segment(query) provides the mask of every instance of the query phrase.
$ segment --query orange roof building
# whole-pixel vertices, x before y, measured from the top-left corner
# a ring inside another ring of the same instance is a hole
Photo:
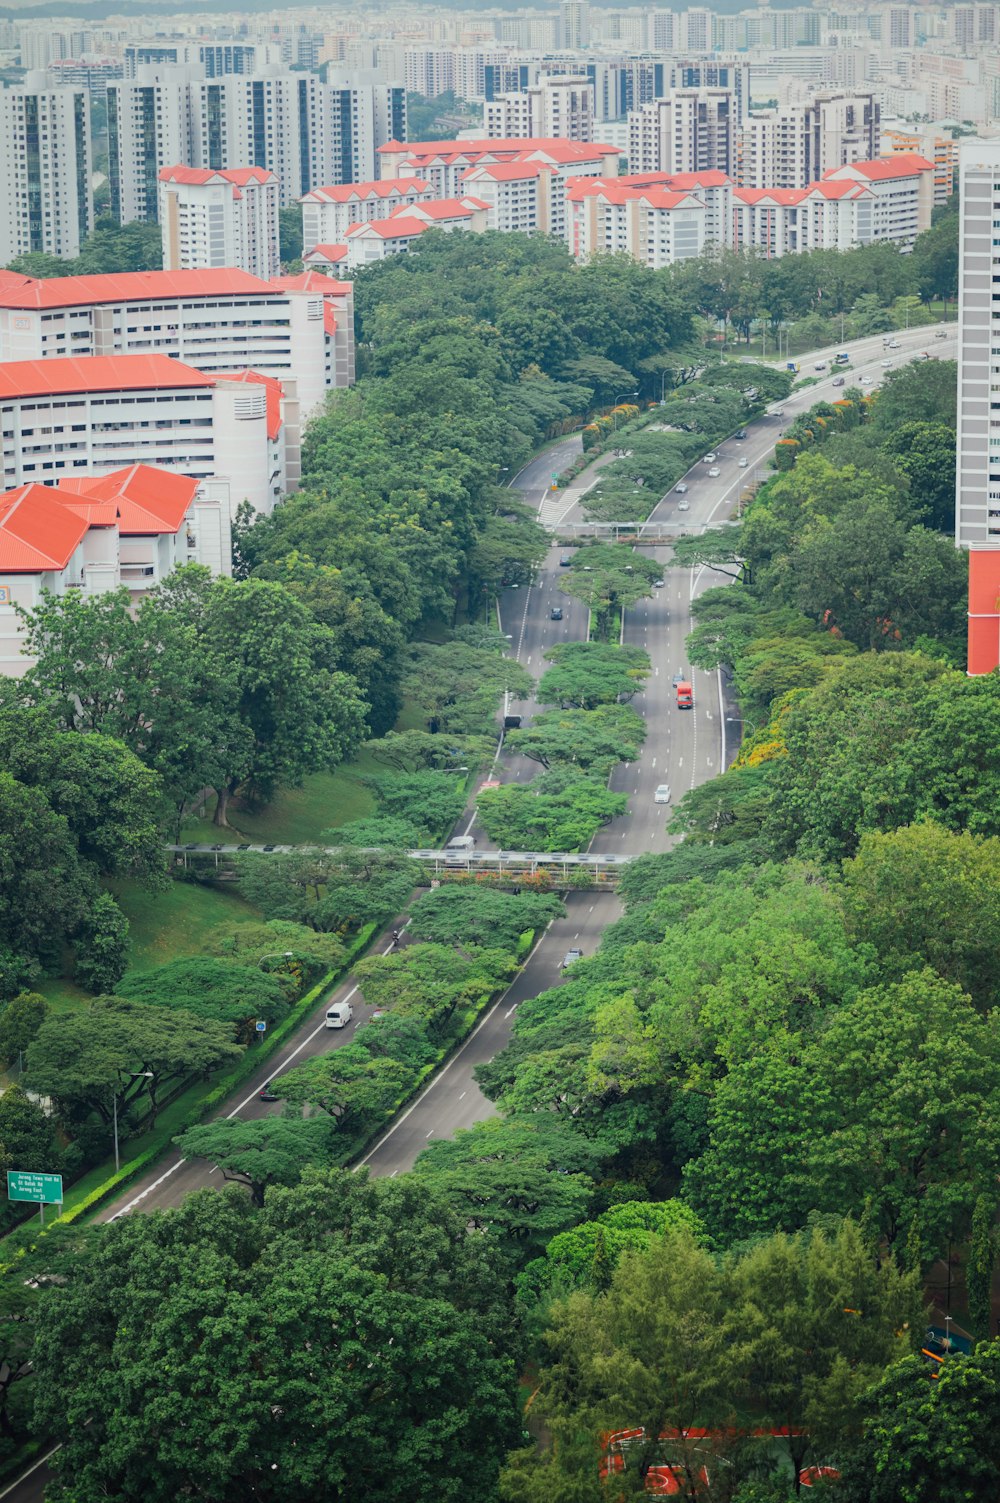
[[[135,602],[184,563],[197,562],[217,573],[231,573],[231,536],[228,486],[223,482],[197,480],[138,463],[100,476],[80,474],[61,478],[59,484],[24,483],[0,495],[0,676],[19,676],[32,661],[24,655],[24,624],[17,610],[30,611],[41,603],[43,590],[58,596],[77,591],[86,598],[125,586]]]

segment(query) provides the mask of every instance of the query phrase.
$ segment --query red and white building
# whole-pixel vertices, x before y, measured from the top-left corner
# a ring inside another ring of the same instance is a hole
[[[32,661],[23,654],[24,625],[16,610],[31,611],[41,604],[43,591],[60,596],[76,590],[88,598],[124,585],[136,601],[183,563],[198,562],[217,574],[228,574],[232,565],[228,487],[222,481],[201,481],[140,464],[99,476],[62,476],[58,485],[28,482],[0,495],[0,676],[20,676]]]
[[[217,377],[160,354],[11,361],[0,364],[0,429],[2,433],[2,486],[6,490],[32,483],[51,483],[76,474],[106,474],[136,464],[158,466],[195,479],[226,481],[231,517],[244,500],[264,515],[299,478],[297,437],[301,422],[297,402],[285,394],[276,379],[256,372]]]
[[[905,251],[911,249],[917,234],[929,227],[934,201],[934,165],[918,155],[899,155],[852,163],[832,170],[805,188],[738,188],[733,191],[733,244],[736,248],[755,247],[772,257],[819,249],[845,250],[881,241],[892,242]]]
[[[400,209],[407,210],[417,204],[431,201],[434,195],[429,185],[416,178],[401,178],[314,188],[301,198],[303,245],[307,253],[319,245],[333,245],[343,241],[347,231],[355,225],[387,218]]]
[[[308,263],[305,272],[273,279],[273,284],[291,293],[305,293],[322,299],[325,352],[324,381],[326,389],[348,387],[355,383],[354,284],[323,273],[334,268],[334,262],[326,264],[318,258],[313,266]],[[346,266],[346,246],[340,259]],[[308,416],[310,410],[303,409],[303,417]]]
[[[539,194],[547,194],[547,208],[543,209],[541,195],[537,210],[540,220],[547,219],[547,232],[562,237],[566,234],[566,191],[572,180],[581,177],[613,178],[618,174],[619,148],[597,143],[539,137],[535,138],[484,139],[415,143],[390,142],[379,149],[380,171],[384,178],[415,177],[429,185],[436,199],[456,198],[473,186],[478,192],[480,182],[466,182],[465,173],[478,166],[533,165],[540,167]],[[489,203],[489,195],[484,192],[481,197]]]
[[[399,209],[387,218],[352,226],[345,235],[347,270],[352,271],[391,255],[407,252],[418,237],[430,229],[479,233],[488,229],[488,209],[484,201],[469,198],[436,200]]]
[[[53,357],[155,354],[169,355],[207,373],[222,375],[252,368],[293,386],[304,416],[321,404],[330,385],[353,382],[353,333],[350,301],[330,284],[320,289],[298,285],[297,279],[264,280],[232,268],[196,271],[162,271],[36,279],[0,271],[0,361],[44,360]]]
[[[897,153],[868,160],[863,160],[832,169],[823,175],[823,182],[853,182],[866,186],[874,196],[872,239],[876,241],[890,241],[906,249],[910,249],[917,235],[930,227],[935,198],[935,167],[933,162],[918,154]]]
[[[462,188],[475,194],[477,198],[487,205],[488,228],[502,232],[549,233],[550,195],[547,167],[535,162],[522,161],[497,164],[479,164],[466,170],[461,177]]]
[[[676,192],[661,183],[630,184],[627,180],[574,183],[567,192],[569,249],[577,260],[586,260],[596,253],[626,253],[645,266],[659,268],[702,254],[706,238],[706,210],[704,201],[693,192]]]
[[[165,271],[213,268],[237,268],[265,280],[280,274],[279,221],[280,193],[277,175],[263,167],[216,170],[179,165],[162,168],[158,177],[158,215],[161,231]]]

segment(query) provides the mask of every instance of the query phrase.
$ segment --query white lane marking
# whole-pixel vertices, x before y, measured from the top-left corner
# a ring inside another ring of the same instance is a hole
[[[28,1477],[47,1462],[62,1449],[62,1445],[57,1445],[37,1460],[29,1467],[13,1482],[0,1493],[0,1499],[8,1497]]]
[[[515,1004],[503,1014],[505,1019],[510,1017],[516,1009],[517,1004]]]
[[[439,1083],[470,1046],[478,1034],[486,1025],[506,998],[513,985],[513,981],[483,1017],[458,1050],[451,1056],[442,1069],[431,1078],[425,1088],[404,1113],[396,1117],[384,1135],[382,1135],[356,1167],[360,1167],[369,1161],[382,1145],[391,1137],[428,1095]],[[553,920],[550,920],[542,934],[536,941],[524,963],[522,970],[526,969],[531,960],[547,934]]]
[[[457,1099],[460,1101],[467,1095],[467,1091],[463,1091]]]

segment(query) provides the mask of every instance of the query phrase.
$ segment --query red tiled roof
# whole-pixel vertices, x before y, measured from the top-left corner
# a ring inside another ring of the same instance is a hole
[[[314,257],[325,264],[337,264],[347,256],[347,246],[342,243],[336,244],[322,243],[316,245],[303,256],[303,261],[308,262]]]
[[[277,182],[277,176],[269,170],[258,166],[242,168],[216,169],[197,169],[179,164],[162,168],[157,175],[160,181],[191,185],[202,185],[221,180],[242,187],[251,182]]]
[[[747,188],[735,188],[732,195],[736,202],[752,206],[762,203],[766,205],[792,207],[799,205],[808,195],[810,189],[772,188],[755,189]]]
[[[481,200],[469,197],[464,199],[443,199],[410,206],[402,206],[391,214],[387,222],[397,222],[404,217],[417,219],[444,220],[470,218],[474,208],[485,208],[489,207]]]
[[[463,181],[468,178],[476,180],[484,176],[497,181],[514,181],[539,177],[541,173],[540,164],[520,161],[491,164],[482,163],[471,166],[462,175]]]
[[[413,218],[402,212],[399,217],[393,215],[384,220],[360,223],[350,226],[345,233],[351,239],[367,234],[382,239],[411,237],[423,233],[428,227],[426,221]]]
[[[162,354],[135,354],[118,356],[60,357],[34,361],[0,362],[0,401],[32,396],[145,389],[176,389],[214,386],[219,378],[204,373]]]
[[[428,164],[438,161],[446,162],[484,158],[494,161],[510,160],[523,161],[531,160],[534,154],[545,154],[553,161],[563,163],[595,160],[606,155],[620,156],[620,149],[606,144],[575,142],[560,138],[525,138],[487,139],[399,143],[391,142],[378,149],[381,154],[405,152],[407,159],[415,164],[421,160]]]
[[[99,477],[77,476],[59,480],[60,490],[76,492],[82,500],[66,502],[82,512],[89,503],[101,503],[115,510],[121,535],[151,535],[177,532],[182,524],[198,488],[197,479],[142,464],[135,464]]]
[[[819,195],[828,200],[854,199],[864,197],[869,198],[873,196],[870,189],[863,183],[851,181],[822,181],[811,183],[808,189],[809,195]]]
[[[8,273],[0,274],[0,307],[15,309],[47,309],[95,304],[210,297],[251,293],[265,294],[274,291],[269,283],[236,268],[139,272],[60,277],[40,280],[16,277]]]
[[[870,181],[881,181],[917,175],[920,171],[933,171],[933,163],[923,156],[915,153],[897,153],[892,155],[864,161],[858,161],[847,166],[831,169],[824,173],[824,179],[837,178],[857,174]]]
[[[384,179],[368,182],[316,187],[304,195],[299,202],[315,202],[352,203],[371,198],[384,199],[395,195],[429,191],[429,185],[418,178]]]
[[[314,269],[308,269],[294,276],[283,276],[272,279],[274,283],[290,290],[295,290],[319,293],[327,297],[344,296],[353,292],[353,282],[336,279]]]
[[[217,378],[220,380],[261,384],[266,388],[266,409],[268,438],[273,441],[278,437],[282,426],[281,405],[283,390],[281,383],[278,379],[253,370],[247,370]]]
[[[60,503],[57,493],[51,488],[32,483],[0,495],[0,573],[35,573],[64,569],[88,529],[88,522]]]
[[[332,337],[336,333],[337,327],[337,321],[336,312],[328,300],[324,300],[323,312],[324,320],[324,328],[327,335]]]
[[[701,172],[679,173],[670,175],[671,186],[678,190],[724,186],[731,181],[725,173],[719,170],[706,170]]]

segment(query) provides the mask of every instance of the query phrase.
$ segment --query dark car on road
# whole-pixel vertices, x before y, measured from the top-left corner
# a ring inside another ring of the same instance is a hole
[[[551,608],[550,619],[554,621],[561,621],[563,618],[563,609],[558,606]]]

